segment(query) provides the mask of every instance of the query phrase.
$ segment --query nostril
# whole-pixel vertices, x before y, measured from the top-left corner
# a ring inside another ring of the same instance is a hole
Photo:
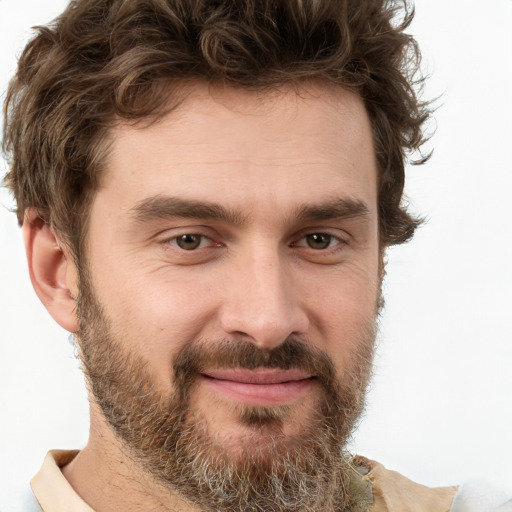
[[[247,340],[263,348],[272,348],[279,345],[291,335],[307,335],[308,317],[296,298],[300,296],[288,281],[282,268],[278,265],[273,265],[270,271],[268,266],[252,265],[252,275],[258,276],[245,286],[238,286],[231,289],[230,295],[223,304],[219,313],[222,330],[230,338]],[[241,283],[243,280],[241,276],[236,282]]]

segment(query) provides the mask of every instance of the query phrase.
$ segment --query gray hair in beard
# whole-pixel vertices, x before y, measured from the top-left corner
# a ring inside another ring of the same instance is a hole
[[[345,511],[351,508],[351,497],[346,493],[347,463],[343,450],[364,405],[365,390],[371,373],[376,327],[375,319],[364,331],[362,339],[351,341],[357,349],[351,354],[350,363],[338,377],[334,364],[327,354],[313,347],[304,339],[292,337],[273,349],[262,349],[245,340],[196,341],[186,344],[173,363],[174,392],[166,396],[154,389],[147,364],[140,356],[126,351],[120,336],[116,336],[82,268],[80,294],[78,301],[79,329],[77,335],[83,367],[93,396],[108,423],[137,464],[172,492],[177,492],[204,511],[243,512],[268,512]],[[208,429],[208,419],[190,408],[190,397],[199,376],[203,370],[215,368],[262,368],[301,369],[315,376],[322,388],[322,394],[310,420],[298,437],[291,438],[283,433],[282,425],[289,411],[287,406],[268,407],[238,406],[239,421],[252,431],[242,442],[241,453],[235,459]]]

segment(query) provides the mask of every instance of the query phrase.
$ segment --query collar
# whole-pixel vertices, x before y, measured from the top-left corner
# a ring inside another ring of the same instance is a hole
[[[84,502],[72,487],[62,473],[61,468],[71,462],[79,452],[78,450],[69,451],[61,450],[51,450],[46,456],[41,468],[31,481],[31,487],[40,505],[44,512],[95,512],[85,501]]]
[[[449,512],[457,490],[456,486],[431,488],[413,482],[399,473],[387,469],[381,464],[361,456],[356,456],[350,459],[346,491],[354,503],[350,509],[351,512]],[[73,460],[79,451],[51,450],[47,455],[40,470],[31,481],[31,487],[40,505],[44,512],[95,512],[76,492],[63,475],[61,468]]]

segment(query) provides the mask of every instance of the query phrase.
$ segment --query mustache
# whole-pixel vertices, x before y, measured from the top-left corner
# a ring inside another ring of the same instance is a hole
[[[301,370],[311,375],[320,382],[326,390],[332,391],[336,386],[336,369],[332,360],[326,353],[295,337],[290,337],[274,348],[261,348],[246,340],[224,340],[217,342],[199,342],[186,345],[177,356],[173,365],[174,376],[178,389],[188,389],[197,375],[216,369],[241,369],[254,370],[259,368],[289,370],[294,369]]]

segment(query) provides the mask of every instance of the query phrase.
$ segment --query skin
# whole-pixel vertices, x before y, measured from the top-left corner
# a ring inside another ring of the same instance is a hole
[[[382,275],[382,251],[378,241],[377,176],[370,123],[361,98],[351,92],[317,83],[306,84],[299,93],[291,88],[264,94],[198,83],[179,107],[150,126],[135,126],[120,122],[111,132],[112,146],[102,183],[92,202],[86,257],[95,293],[128,352],[136,354],[147,363],[155,390],[167,394],[173,391],[171,368],[177,353],[192,340],[207,341],[244,339],[264,348],[274,348],[290,336],[300,337],[331,357],[339,374],[349,366],[357,344],[376,315]],[[192,506],[170,495],[130,460],[91,398],[91,427],[89,443],[63,472],[78,493],[98,512],[121,510],[194,510]],[[237,420],[236,405],[289,405],[283,428],[285,435],[298,438],[314,408],[320,391],[313,380],[278,388],[260,373],[262,388],[203,379],[194,390],[190,406],[209,420],[208,426],[234,458],[254,432]],[[56,321],[71,332],[78,330],[74,298],[78,294],[77,272],[67,249],[57,241],[59,236],[30,212],[25,223],[25,238],[31,275],[36,291]],[[231,215],[213,215],[206,210],[195,218],[175,211],[177,200],[198,204],[219,207]],[[197,249],[181,249],[178,236],[199,235]]]

